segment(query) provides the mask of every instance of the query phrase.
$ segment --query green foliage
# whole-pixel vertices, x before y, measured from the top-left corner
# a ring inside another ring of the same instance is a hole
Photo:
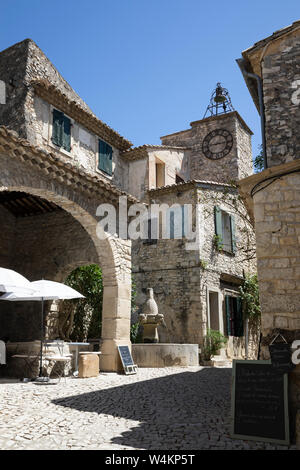
[[[79,267],[72,271],[65,281],[66,284],[78,291],[86,297],[82,299],[67,300],[63,302],[60,314],[60,336],[65,339],[70,339],[74,341],[85,341],[89,338],[101,338],[101,328],[103,292],[102,273],[101,268],[97,265],[91,265]],[[131,342],[141,342],[139,327],[138,323],[131,325]],[[135,301],[137,293],[136,286],[134,278],[132,278],[131,307],[132,313],[136,308],[136,303]]]
[[[212,356],[216,355],[221,348],[225,346],[228,340],[223,334],[216,330],[213,330],[208,328],[207,333],[207,334],[204,341],[203,356],[204,360],[210,361],[208,360],[210,360]]]
[[[215,247],[219,252],[223,251],[223,246],[222,237],[220,235],[216,235],[216,233],[213,238],[213,243]]]
[[[264,164],[263,149],[261,144],[258,148],[259,150],[259,154],[255,157],[253,162],[255,173],[257,173],[263,170],[264,170]]]
[[[103,293],[102,272],[98,265],[93,264],[93,265],[79,267],[72,271],[65,281],[66,284],[78,291],[86,297],[83,299],[77,299],[65,301],[64,304],[73,310],[73,322],[70,334],[70,339],[76,341],[85,341],[88,337],[93,338],[100,338],[101,334],[101,326],[102,304]]]
[[[239,289],[241,298],[243,303],[243,311],[246,318],[248,318],[251,323],[259,324],[261,316],[261,309],[259,299],[259,292],[257,274],[253,275],[247,275],[242,285]]]
[[[204,260],[200,259],[199,264],[202,269],[205,270],[207,267],[208,262]]]
[[[138,322],[135,323],[131,325],[130,333],[130,337],[131,343],[135,344],[136,343],[142,343],[142,336],[141,332],[140,323]]]

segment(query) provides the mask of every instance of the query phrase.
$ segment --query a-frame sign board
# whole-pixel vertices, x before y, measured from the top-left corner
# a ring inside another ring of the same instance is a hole
[[[231,437],[241,439],[270,442],[286,445],[290,444],[289,431],[288,396],[288,381],[287,374],[278,372],[272,365],[271,361],[261,360],[233,360],[232,387],[232,420]]]
[[[137,373],[137,369],[138,369],[137,365],[133,363],[133,360],[128,346],[118,346],[118,349],[121,361],[126,375],[135,374]]]

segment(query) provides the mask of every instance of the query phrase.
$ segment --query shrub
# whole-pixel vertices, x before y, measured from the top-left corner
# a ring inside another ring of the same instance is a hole
[[[224,346],[225,346],[228,340],[223,334],[216,330],[213,330],[208,328],[206,338],[205,336],[204,343],[203,358],[208,361],[210,360],[212,356],[216,355],[219,350],[220,349]]]

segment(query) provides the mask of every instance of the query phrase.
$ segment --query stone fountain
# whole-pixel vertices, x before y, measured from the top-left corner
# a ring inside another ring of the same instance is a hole
[[[166,326],[164,319],[164,315],[158,312],[158,307],[154,298],[153,289],[148,287],[147,292],[147,299],[143,307],[142,312],[139,316],[139,321],[143,328],[143,343],[139,344],[132,344],[132,353],[134,361],[139,367],[147,367],[152,368],[156,367],[189,366],[199,366],[198,344],[185,344],[163,343],[159,343],[158,325]]]
[[[158,326],[162,323],[165,327],[164,319],[164,315],[158,313],[158,307],[156,302],[154,298],[153,288],[147,289],[148,293],[148,297],[144,305],[143,313],[139,315],[139,322],[143,327],[143,343],[158,343],[159,341],[158,330]]]

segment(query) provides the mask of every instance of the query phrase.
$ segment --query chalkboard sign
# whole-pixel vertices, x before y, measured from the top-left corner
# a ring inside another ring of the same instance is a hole
[[[233,360],[232,389],[232,422],[231,437],[242,439],[271,442],[289,445],[288,399],[287,374],[279,374],[273,367],[270,361]]]
[[[289,343],[274,343],[269,346],[270,355],[273,368],[279,373],[285,373],[291,371],[295,366],[291,360],[291,351]]]
[[[118,348],[119,354],[121,359],[125,374],[135,374],[137,371],[137,367],[133,362],[133,360],[128,346],[118,346]]]

